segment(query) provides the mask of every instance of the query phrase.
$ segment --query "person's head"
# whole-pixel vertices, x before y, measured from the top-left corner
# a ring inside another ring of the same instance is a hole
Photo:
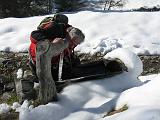
[[[54,17],[54,21],[58,23],[68,24],[68,17],[66,15],[62,14],[55,14]]]
[[[68,33],[70,38],[69,47],[72,48],[76,47],[76,46],[84,41],[85,37],[85,36],[80,29],[74,27],[70,27],[72,28],[69,28]]]

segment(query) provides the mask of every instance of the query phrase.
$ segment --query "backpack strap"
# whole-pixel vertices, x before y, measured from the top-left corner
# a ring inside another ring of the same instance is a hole
[[[61,81],[62,79],[62,74],[63,62],[64,55],[63,50],[60,54],[59,64],[58,75],[58,80]]]

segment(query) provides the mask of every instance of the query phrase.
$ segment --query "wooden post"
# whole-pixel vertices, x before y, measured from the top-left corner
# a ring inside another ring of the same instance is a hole
[[[46,104],[51,101],[56,100],[57,100],[57,95],[55,83],[52,77],[51,70],[51,60],[53,56],[56,56],[66,48],[67,48],[69,42],[65,41],[58,43],[50,43],[47,39],[46,41],[42,41],[38,42],[36,50],[36,70],[40,85],[39,95],[39,99],[41,104]]]

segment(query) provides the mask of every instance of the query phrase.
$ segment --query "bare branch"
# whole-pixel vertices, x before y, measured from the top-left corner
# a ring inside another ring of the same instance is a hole
[[[105,11],[107,6],[108,6],[108,10],[109,10],[113,7],[122,7],[126,4],[127,0],[105,0],[105,4],[104,9]]]

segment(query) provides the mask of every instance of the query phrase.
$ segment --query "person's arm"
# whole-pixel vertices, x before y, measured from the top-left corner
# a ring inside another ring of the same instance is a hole
[[[66,34],[65,27],[63,24],[59,24],[54,22],[51,22],[51,23],[44,25],[44,27],[40,29],[36,30],[31,33],[31,37],[37,41],[37,42],[40,41],[47,39],[50,40],[54,40],[56,38],[65,38]]]
[[[60,38],[65,38],[66,35],[65,26],[64,24],[54,22],[55,21],[50,22],[49,24],[46,24],[46,27],[45,25],[43,29],[39,29],[43,32],[44,36],[45,36],[49,39]]]
[[[48,38],[47,37],[43,32],[43,31],[40,30],[36,30],[31,33],[31,37],[36,41],[34,42],[42,41]]]

